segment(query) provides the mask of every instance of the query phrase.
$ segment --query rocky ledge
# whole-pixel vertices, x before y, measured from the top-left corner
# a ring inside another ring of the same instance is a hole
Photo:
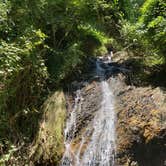
[[[116,164],[118,166],[162,166],[166,165],[166,101],[166,95],[164,91],[160,88],[146,87],[139,87],[128,85],[126,83],[126,79],[128,79],[130,74],[129,70],[121,68],[117,63],[113,63],[102,67],[105,68],[108,81],[114,93],[116,99],[116,103],[115,110],[117,114],[116,131],[117,135]],[[95,77],[89,77],[89,79],[86,83],[72,82],[76,87],[73,89],[77,89],[79,85],[83,98],[82,108],[78,114],[77,119],[76,139],[73,143],[73,151],[79,147],[80,140],[79,136],[82,131],[84,131],[89,122],[92,120],[95,113],[98,108],[100,108],[101,90],[99,84],[99,80]],[[73,104],[73,95],[69,95],[70,100],[68,106]],[[109,71],[109,67],[107,67],[112,65],[113,70]],[[88,78],[87,74],[85,77]]]
[[[122,166],[164,166],[166,163],[166,146],[165,148],[166,142],[166,96],[164,92],[159,88],[145,87],[141,87],[129,86],[124,83],[125,75],[119,74],[113,79],[111,78],[109,79],[110,85],[113,85],[114,93],[116,97],[117,124],[117,165]]]

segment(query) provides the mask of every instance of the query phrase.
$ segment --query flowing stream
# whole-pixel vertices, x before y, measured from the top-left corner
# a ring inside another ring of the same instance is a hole
[[[115,166],[115,151],[116,147],[115,142],[115,120],[116,118],[114,110],[114,97],[110,87],[108,83],[105,79],[105,69],[101,67],[101,62],[99,59],[96,63],[96,72],[100,79],[100,83],[102,95],[101,106],[95,114],[94,118],[91,123],[91,127],[87,126],[85,132],[81,135],[82,138],[80,142],[79,146],[76,151],[72,151],[72,147],[71,145],[73,140],[75,136],[75,132],[77,123],[76,119],[77,113],[81,108],[82,103],[83,105],[83,99],[81,95],[81,91],[79,89],[76,93],[75,101],[73,111],[71,112],[66,124],[65,135],[65,151],[64,155],[62,159],[61,166]],[[86,142],[86,146],[84,146],[85,144]],[[88,142],[87,140],[88,137]]]
[[[73,111],[70,113],[70,117],[67,119],[65,131],[64,130],[65,138],[65,152],[62,159],[62,164],[60,165],[65,166],[69,166],[73,165],[71,163],[73,162],[73,158],[75,155],[71,148],[71,144],[73,139],[74,139],[76,127],[76,115],[77,111],[81,109],[81,106],[82,102],[81,104],[82,99],[81,97],[80,90],[77,90],[75,99]]]

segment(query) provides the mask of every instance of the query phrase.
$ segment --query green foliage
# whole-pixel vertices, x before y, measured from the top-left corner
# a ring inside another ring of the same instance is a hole
[[[165,55],[166,49],[165,47],[166,43],[166,37],[165,39],[166,33],[166,28],[165,30],[166,24],[166,2],[165,2],[162,0],[147,0],[141,9],[142,13],[142,16],[140,17],[140,21],[143,25],[143,28],[147,30],[147,37],[149,40],[149,42],[152,42],[154,46],[158,50],[160,54]]]
[[[1,31],[6,28],[7,24],[7,12],[9,11],[10,7],[9,1],[8,3],[6,3],[0,2],[0,10],[1,8],[0,13],[0,31]]]
[[[44,84],[44,81],[47,76],[47,70],[44,64],[44,62],[37,47],[41,44],[44,37],[40,31],[39,29],[38,31],[31,32],[33,36],[27,40],[25,40],[25,37],[20,39],[20,42],[22,42],[22,48],[17,44],[11,43],[13,44],[9,44],[4,41],[1,41],[0,54],[1,55],[0,60],[0,75],[2,82],[4,86],[4,90],[0,93],[3,97],[1,97],[1,109],[4,109],[4,107],[8,107],[14,111],[18,111],[23,108],[31,105],[29,101],[32,101],[31,97],[34,96],[33,99],[32,106],[38,100],[39,94]],[[36,95],[34,93],[38,92]],[[5,98],[4,96],[6,93]]]
[[[146,0],[140,8],[135,12],[139,14],[138,20],[132,21],[130,17],[124,17],[126,21],[122,20],[121,25],[120,35],[121,35],[120,41],[121,45],[128,51],[133,53],[130,54],[130,58],[135,60],[131,62],[133,69],[134,73],[134,83],[137,85],[145,85],[150,84],[156,86],[156,85],[161,86],[165,86],[164,76],[166,72],[165,68],[166,60],[166,55],[165,57],[166,49],[166,20],[166,3],[162,0]],[[139,63],[133,63],[137,61]],[[132,10],[129,6],[130,11]]]
[[[110,10],[115,6],[113,2],[108,3],[104,1],[98,0],[91,1],[87,0],[85,1],[81,0],[68,0],[64,1],[58,0],[60,1],[47,1],[45,6],[41,15],[43,21],[41,21],[42,25],[42,31],[49,37],[45,40],[50,49],[47,51],[49,52],[46,57],[47,61],[48,70],[50,74],[51,78],[52,78],[58,83],[62,82],[66,78],[68,78],[70,74],[76,71],[84,62],[87,57],[94,55],[101,46],[103,47],[106,38],[103,31],[106,28],[104,22],[107,15],[109,15],[107,9],[107,13],[104,12],[106,8]],[[109,19],[113,21],[113,15],[117,15],[112,10],[112,13]]]
[[[50,76],[54,81],[55,84],[59,85],[60,81],[65,79],[66,77],[70,76],[73,71],[77,66],[79,64],[81,64],[81,57],[83,57],[83,53],[80,49],[80,45],[76,43],[72,45],[64,51],[55,51],[53,50],[49,52],[49,54],[47,62],[48,70],[50,74]]]
[[[122,0],[120,1],[119,2],[119,7],[123,14],[123,18],[129,21],[130,22],[135,23],[140,15],[141,15],[140,8],[144,2],[144,0]]]
[[[148,23],[150,22],[154,19],[159,16],[161,16],[165,17],[166,15],[165,11],[166,3],[162,0],[146,0],[141,9],[142,15],[140,18],[140,22],[141,21],[146,25],[150,24]]]
[[[10,160],[16,150],[18,150],[6,145],[4,141],[10,142],[10,144],[19,139],[23,139],[27,141],[34,139],[35,132],[38,124],[39,113],[35,110],[39,108],[39,107],[43,101],[43,94],[45,91],[45,82],[48,76],[46,67],[44,63],[43,53],[45,49],[43,43],[45,37],[43,33],[39,30],[28,30],[28,33],[24,36],[20,38],[17,42],[10,42],[2,40],[0,42],[0,105],[0,154],[0,165],[5,163],[6,164],[8,160]]]
[[[9,146],[9,150],[8,153],[4,154],[0,157],[0,164],[1,166],[5,166],[7,161],[8,161],[13,154],[13,153],[19,149],[15,148],[17,147],[8,142],[5,142],[7,147],[8,146]],[[0,145],[1,145],[1,144],[0,143]]]
[[[166,25],[166,16],[165,12],[166,8],[166,3],[161,0],[147,0],[143,5],[141,8],[141,15],[136,23],[130,23],[127,21],[122,21],[121,26],[122,24],[121,35],[123,40],[122,41],[122,45],[126,48],[132,50],[136,55],[140,55],[146,57],[152,57],[149,59],[152,59],[157,58],[155,63],[157,62],[161,63],[157,59],[162,59],[163,64],[164,62],[162,57],[165,57],[165,52],[166,52],[165,48],[166,42],[166,37],[165,39],[166,33],[165,29]]]
[[[79,28],[81,36],[80,35],[81,41],[81,48],[86,55],[93,55],[95,50],[97,53],[99,49],[100,50],[101,47],[104,47],[105,44],[108,43],[109,39],[104,33],[100,31],[88,24],[89,25],[80,25]]]
[[[96,55],[106,51],[105,44],[109,40],[104,33],[114,34],[117,30],[118,19],[121,18],[121,12],[119,12],[118,1],[88,0],[32,0],[5,0],[0,2],[0,84],[0,133],[4,133],[0,137],[6,137],[8,131],[12,130],[11,135],[18,137],[23,134],[27,137],[32,137],[31,131],[31,127],[27,128],[27,132],[18,126],[23,124],[23,119],[25,120],[25,124],[31,126],[30,123],[36,125],[36,123],[31,123],[31,120],[35,121],[37,117],[35,110],[39,110],[42,103],[48,93],[49,89],[58,88],[65,80],[70,79],[71,75],[76,75],[80,72],[88,57]]]

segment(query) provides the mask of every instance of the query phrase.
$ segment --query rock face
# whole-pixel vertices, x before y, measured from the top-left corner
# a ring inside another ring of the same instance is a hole
[[[101,106],[101,104],[100,102],[102,98],[101,92],[101,88],[98,81],[92,81],[88,83],[83,82],[79,83],[76,84],[76,88],[75,86],[74,89],[80,90],[81,96],[81,106],[80,110],[79,107],[76,111],[75,128],[71,131],[72,133],[74,129],[75,134],[75,138],[73,139],[71,145],[73,154],[74,153],[76,153],[80,146],[82,137],[84,135],[90,135],[92,134],[91,131],[92,130],[91,125],[92,125],[95,114]],[[68,110],[67,115],[69,119],[70,113],[71,112],[74,106],[75,91],[70,92],[72,93],[66,94],[66,98],[68,102]],[[86,140],[83,146],[84,147],[86,147],[88,142],[89,137],[86,137]],[[84,149],[83,147],[80,153],[83,153]],[[85,133],[85,132],[91,132],[86,134]]]
[[[116,106],[117,116],[117,161],[119,165],[127,165],[150,166],[164,166],[166,157],[166,149],[165,145],[166,141],[166,117],[165,119],[166,111],[166,97],[160,88],[144,87],[139,87],[139,88],[132,86],[128,86],[123,83],[122,75],[118,75],[116,80],[112,81],[112,79],[108,80],[114,85],[114,90],[117,100]]]
[[[94,81],[90,84],[81,89],[81,90],[83,101],[82,107],[77,114],[77,119],[76,117],[77,125],[77,132],[79,133],[80,130],[88,125],[90,121],[92,121],[94,117],[95,113],[100,107],[100,102],[98,101],[101,101],[101,88],[98,83]]]
[[[31,161],[28,165],[53,165],[57,164],[62,156],[64,149],[63,131],[65,119],[66,110],[65,105],[65,100],[64,95],[62,91],[56,91],[51,97],[47,99],[43,106],[43,117],[40,124],[39,131],[39,132],[30,150],[30,157]]]
[[[108,66],[105,66],[106,74],[110,87],[113,89],[116,100],[115,110],[117,114],[116,129],[117,138],[116,145],[117,143],[116,156],[116,166],[162,166],[166,165],[166,146],[165,148],[166,140],[166,96],[163,90],[159,88],[145,87],[138,87],[126,85],[125,81],[128,74],[129,70],[120,68],[118,64],[114,63],[108,65],[112,66],[113,70],[109,70]],[[77,122],[76,128],[75,139],[73,142],[73,151],[76,151],[79,146],[80,142],[80,134],[85,130],[88,125],[92,120],[96,111],[100,108],[101,96],[101,90],[98,78],[91,73],[88,74],[92,76],[87,82],[80,82],[82,83],[75,82],[73,83],[74,89],[80,89],[83,99],[82,103],[81,108],[77,114],[76,120]],[[71,93],[67,95],[68,100],[68,111],[71,111],[73,103],[74,95],[74,90]],[[85,148],[87,146],[88,138],[84,145]]]

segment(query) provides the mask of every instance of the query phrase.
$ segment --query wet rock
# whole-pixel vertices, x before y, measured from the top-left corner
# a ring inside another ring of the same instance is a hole
[[[166,119],[161,117],[165,114],[166,110],[166,105],[165,101],[166,97],[163,91],[158,88],[154,89],[150,87],[129,87],[124,84],[120,83],[114,90],[119,92],[115,93],[117,97],[117,103],[118,107],[116,107],[117,113],[117,159],[120,165],[125,165],[125,164],[129,158],[133,161],[136,161],[138,166],[163,166],[166,158],[166,149],[165,145],[166,141],[166,137],[164,133],[166,128]],[[111,80],[109,84],[113,83]]]
[[[164,166],[165,161],[166,157],[166,115],[166,96],[163,91],[159,88],[146,87],[142,87],[128,86],[125,82],[126,78],[130,71],[123,68],[115,63],[111,63],[109,64],[102,64],[103,69],[105,69],[105,74],[116,98],[115,106],[117,115],[117,121],[116,128],[117,134],[116,165],[119,166],[160,166]],[[88,127],[92,129],[92,125],[93,119],[97,110],[100,109],[102,96],[101,89],[99,85],[101,80],[99,76],[97,76],[93,73],[88,76],[92,75],[86,83],[87,84],[82,83],[83,86],[79,86],[83,98],[80,111],[78,110],[76,119],[77,123],[75,137],[73,144],[73,151],[79,147],[80,141],[80,136],[85,130]],[[89,141],[88,137],[84,145],[85,149]],[[93,130],[89,130],[89,138]],[[77,82],[76,85],[80,85]]]

